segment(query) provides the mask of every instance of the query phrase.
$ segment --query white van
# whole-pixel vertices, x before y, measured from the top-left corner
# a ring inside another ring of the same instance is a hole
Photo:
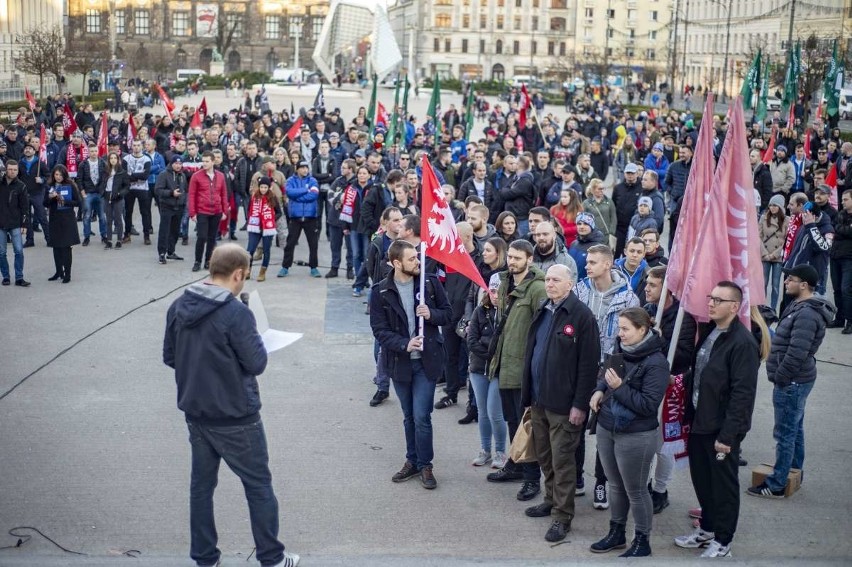
[[[841,89],[839,97],[839,113],[842,120],[852,120],[852,89]]]
[[[180,82],[181,81],[193,80],[199,76],[203,76],[207,74],[204,70],[200,69],[178,69],[176,76],[176,81]]]

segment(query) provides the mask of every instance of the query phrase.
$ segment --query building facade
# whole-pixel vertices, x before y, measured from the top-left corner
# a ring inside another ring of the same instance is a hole
[[[116,66],[123,74],[158,79],[174,78],[176,69],[202,69],[209,73],[211,61],[221,54],[226,74],[241,71],[273,71],[277,66],[313,68],[310,58],[328,8],[328,0],[68,0],[68,27],[66,35],[71,48],[109,39],[113,41]]]
[[[678,53],[679,85],[688,84],[730,94],[738,93],[747,70],[759,47],[773,65],[785,65],[787,42],[790,32],[791,10],[795,3],[792,35],[794,43],[797,39],[805,40],[813,35],[825,46],[834,39],[840,39],[840,49],[852,54],[852,0],[793,1],[789,0],[722,0],[718,1],[681,0],[678,17],[682,20],[677,33]]]
[[[15,60],[26,53],[26,45],[20,41],[21,36],[33,28],[41,26],[49,28],[55,25],[62,25],[64,0],[0,0],[0,100],[18,100],[23,98],[23,89],[26,84],[37,91],[38,80],[33,77],[25,76],[16,68]],[[45,77],[45,95],[56,92],[56,86],[54,77]]]

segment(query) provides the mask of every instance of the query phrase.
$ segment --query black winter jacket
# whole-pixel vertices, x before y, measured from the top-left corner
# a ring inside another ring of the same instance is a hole
[[[834,227],[834,238],[831,250],[831,258],[838,259],[848,259],[852,258],[852,214],[847,213],[845,210],[840,210],[835,218]]]
[[[159,204],[160,208],[170,210],[182,210],[186,206],[188,191],[186,176],[181,172],[174,172],[171,167],[158,175],[155,187],[155,192],[159,199]],[[180,191],[179,197],[175,197],[172,193],[176,190]]]
[[[663,185],[664,189],[668,192],[671,198],[670,211],[672,215],[679,215],[686,187],[692,164],[692,158],[687,163],[682,160],[677,160],[672,163],[667,170]]]
[[[532,362],[536,344],[537,330],[543,319],[544,306],[540,307],[535,314],[528,332],[522,380],[522,403],[525,408],[534,405],[561,415],[569,415],[572,408],[587,412],[589,408],[589,401],[596,384],[600,357],[600,342],[597,322],[592,312],[573,292],[556,306],[552,319],[547,344],[539,347],[545,349],[544,357],[545,363],[536,401],[531,398]]]
[[[115,172],[115,173],[111,195],[106,195],[106,185],[108,178],[106,174],[100,178],[99,182],[100,188],[99,192],[109,199],[110,203],[122,200],[129,191],[130,183],[130,178],[126,171],[120,170]]]
[[[538,195],[535,185],[532,173],[528,172],[520,173],[511,186],[501,189],[500,196],[504,204],[504,210],[511,212],[520,220],[528,220],[530,209],[535,206]]]
[[[768,164],[760,163],[753,171],[753,178],[754,188],[758,190],[761,200],[761,204],[760,208],[764,209],[768,208],[769,202],[773,195],[773,183],[771,174]]]
[[[20,179],[15,178],[10,183],[5,174],[0,180],[0,228],[7,230],[20,229],[27,226],[30,208],[29,198],[26,186]],[[1,243],[3,247],[7,247],[5,241]]]
[[[622,350],[620,340],[616,344],[615,352],[623,354],[626,373],[621,386],[614,390],[609,399],[602,404],[598,417],[598,424],[609,431],[616,431],[620,433],[635,433],[654,430],[659,426],[657,415],[669,382],[670,371],[666,357],[662,350],[664,346],[663,340],[657,332],[652,330],[652,335],[644,342],[639,344],[637,352],[629,353]],[[616,429],[615,412],[623,417],[633,415],[629,423]],[[597,381],[596,391],[607,392],[608,386],[603,377]]]
[[[759,344],[751,332],[735,317],[727,332],[720,335],[715,342],[707,364],[703,370],[700,381],[698,407],[692,404],[695,361],[698,350],[715,326],[713,322],[702,326],[690,370],[685,377],[687,405],[686,410],[686,421],[691,424],[691,432],[697,434],[715,434],[718,441],[730,447],[736,440],[741,440],[750,429],[757,387],[757,375],[760,363]]]
[[[267,355],[252,312],[225,288],[207,284],[194,284],[169,307],[163,347],[163,362],[174,370],[177,387],[177,406],[186,414],[186,420],[213,425],[237,425],[257,422],[261,405],[256,377],[266,369]]]
[[[475,308],[468,326],[466,339],[469,355],[469,372],[487,375],[489,361],[488,348],[497,324],[497,310],[492,307],[487,308],[481,305]]]
[[[101,191],[100,179],[106,174],[106,164],[103,160],[99,160],[95,163],[98,170],[98,184],[93,183],[91,173],[92,163],[88,160],[84,160],[81,165],[80,163],[78,180],[80,185],[80,189],[88,194],[99,194]]]
[[[616,207],[617,228],[624,231],[628,229],[631,220],[637,209],[639,196],[642,196],[642,189],[641,185],[638,181],[634,184],[629,184],[625,181],[615,186],[613,192],[612,199]]]
[[[697,328],[696,320],[691,314],[684,312],[681,330],[678,338],[671,370],[672,375],[683,374],[688,370],[692,361],[695,349],[695,343]],[[661,324],[661,328],[663,343],[663,354],[667,357],[673,335],[675,322],[680,302],[674,299],[672,305],[663,312]],[[652,317],[658,320],[657,313],[657,304],[647,303],[643,307]]]
[[[782,315],[773,338],[769,356],[766,363],[768,380],[783,388],[793,382],[802,383],[813,382],[817,375],[815,355],[824,339],[826,327],[833,319],[837,309],[823,298],[813,297],[803,301],[795,301],[790,304]]]

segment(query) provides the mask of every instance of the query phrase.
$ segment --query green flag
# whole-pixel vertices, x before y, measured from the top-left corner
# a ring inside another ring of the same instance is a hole
[[[398,114],[400,87],[400,79],[398,75],[396,82],[394,104],[386,138],[386,142],[391,146],[396,145],[396,138],[398,130],[399,112]]]
[[[783,107],[788,108],[795,104],[798,98],[798,89],[801,59],[801,49],[800,44],[797,40],[796,46],[788,52],[788,61],[784,87]]]
[[[768,100],[769,82],[770,68],[769,61],[768,58],[764,66],[764,71],[761,86],[759,93],[757,107],[755,113],[755,118],[760,121],[765,120],[768,108]]]
[[[441,112],[440,89],[440,80],[438,75],[436,73],[434,80],[432,93],[427,111],[427,116],[433,120],[433,124],[435,125],[436,133],[440,134],[442,127],[442,122],[440,114]]]
[[[465,114],[466,120],[465,139],[469,140],[473,125],[474,119],[473,109],[474,97],[474,85],[472,82],[469,86],[469,92],[466,107]]]
[[[406,73],[405,82],[402,106],[402,117],[403,121],[408,120],[408,101],[409,91],[411,84],[408,78],[408,76]]]
[[[755,92],[759,91],[760,85],[761,57],[761,50],[759,49],[753,61],[743,82],[742,88],[740,93],[743,98],[743,107],[747,110],[753,108],[753,97]]]
[[[374,74],[372,78],[373,79],[373,83],[371,96],[367,112],[366,119],[370,126],[370,134],[371,140],[374,133],[376,105],[377,97],[377,76]]]
[[[828,116],[835,116],[839,110],[839,94],[837,82],[839,71],[839,64],[837,56],[837,40],[833,41],[833,50],[831,60],[829,61],[823,86],[823,91],[826,102],[826,112]]]

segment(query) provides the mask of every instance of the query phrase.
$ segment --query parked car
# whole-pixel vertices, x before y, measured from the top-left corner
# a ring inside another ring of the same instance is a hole
[[[781,99],[770,95],[767,99],[767,110],[772,111],[780,111],[782,108],[782,103]]]

